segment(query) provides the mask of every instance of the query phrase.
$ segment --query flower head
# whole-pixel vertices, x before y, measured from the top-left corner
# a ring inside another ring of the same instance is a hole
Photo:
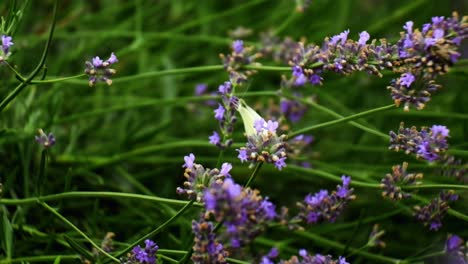
[[[385,177],[381,181],[380,187],[384,189],[381,196],[387,197],[393,200],[399,200],[408,198],[412,195],[402,192],[401,186],[416,185],[421,184],[420,180],[424,177],[422,173],[407,173],[408,162],[403,162],[402,166],[396,165],[392,167],[392,173],[387,173]]]
[[[46,149],[51,147],[55,145],[56,141],[55,136],[51,133],[50,133],[47,135],[42,129],[38,129],[38,136],[35,136],[35,138],[36,142],[43,146]]]
[[[141,248],[139,245],[133,248],[130,255],[125,263],[132,263],[151,264],[155,264],[156,262],[156,255],[159,248],[157,244],[151,240],[147,239],[146,241],[145,239],[145,247]]]
[[[276,121],[270,120],[266,121],[251,108],[242,101],[245,106],[241,104],[238,110],[244,122],[244,126],[246,131],[247,141],[246,147],[242,147],[236,151],[240,152],[238,156],[242,162],[247,161],[251,161],[252,165],[258,162],[263,162],[274,163],[279,170],[286,166],[285,162],[287,155],[286,149],[287,145],[285,141],[286,135],[277,136],[277,130],[280,124]]]
[[[414,206],[415,215],[418,220],[423,222],[425,226],[429,226],[429,230],[438,230],[442,225],[442,219],[446,214],[449,208],[450,208],[448,204],[450,201],[454,201],[458,200],[458,196],[452,191],[442,191],[439,195],[439,197],[434,198],[429,204],[422,207],[418,206]]]
[[[214,227],[212,222],[207,221],[202,217],[200,221],[192,220],[192,231],[194,234],[194,240],[193,253],[191,258],[194,263],[199,264],[223,264],[227,263],[226,259],[228,255],[228,253],[224,248],[223,244],[219,240],[214,231]]]
[[[309,194],[305,197],[303,202],[298,204],[300,211],[300,213],[295,217],[307,223],[318,223],[324,221],[334,222],[346,207],[349,202],[355,199],[355,195],[353,195],[353,189],[348,187],[352,179],[348,176],[343,175],[342,178],[343,184],[337,186],[337,191],[332,192],[331,194],[326,190],[321,190],[313,195]]]
[[[223,182],[225,178],[230,178],[231,176],[229,173],[233,166],[229,163],[223,163],[221,169],[213,169],[205,168],[201,165],[194,162],[196,157],[191,153],[189,155],[184,157],[185,163],[183,167],[187,168],[185,169],[184,176],[187,180],[183,183],[183,187],[179,187],[175,190],[179,195],[183,195],[191,200],[195,200],[199,202],[202,200],[203,193],[205,189],[215,182],[219,184]]]
[[[370,36],[368,32],[364,31],[360,33],[359,36],[358,44],[361,46],[367,45],[366,44],[366,43],[370,38]]]
[[[216,182],[204,191],[203,201],[205,202],[206,215],[213,216],[216,221],[223,223],[225,230],[221,232],[221,236],[229,239],[232,247],[241,247],[254,238],[263,230],[266,224],[276,218],[275,205],[266,198],[262,198],[257,190],[253,190],[249,188],[244,188],[237,184],[231,178],[227,178],[221,183]]]
[[[3,35],[1,37],[1,45],[0,62],[7,60],[11,53],[10,52],[10,47],[15,44],[12,42],[12,38],[11,36]]]
[[[118,62],[116,55],[112,52],[110,56],[107,60],[103,61],[99,56],[94,57],[91,62],[87,61],[85,63],[86,67],[85,72],[89,78],[89,84],[92,88],[97,82],[101,81],[106,83],[111,86],[113,80],[109,79],[117,72],[109,66]]]

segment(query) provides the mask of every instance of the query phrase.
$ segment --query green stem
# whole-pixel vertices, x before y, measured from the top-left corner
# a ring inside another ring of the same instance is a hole
[[[409,258],[405,259],[405,261],[409,262],[413,262],[418,261],[429,258],[438,256],[442,256],[446,254],[446,252],[444,251],[437,251],[439,252],[435,252],[424,255],[419,257]]]
[[[322,246],[335,248],[339,250],[344,250],[346,246],[332,240],[327,239],[312,233],[300,231],[295,231],[294,234],[312,240],[316,243]],[[358,250],[357,248],[348,247],[348,251],[354,254],[383,263],[392,263],[396,264],[398,263],[402,263],[401,260],[396,259],[388,257],[367,252]]]
[[[39,202],[39,204],[52,213],[60,219],[78,233],[82,236],[96,249],[104,255],[112,260],[117,263],[121,262],[116,258],[112,256],[108,253],[105,251],[99,246],[83,232],[67,219],[46,203],[44,202]]]
[[[228,264],[229,263],[244,264],[251,264],[251,262],[248,262],[235,259],[231,258],[226,258]]]
[[[342,181],[341,177],[332,174],[318,169],[306,168],[295,165],[288,165],[287,169],[288,168],[296,171],[308,173],[314,175],[320,176],[323,178],[335,181],[336,182],[340,182]],[[455,189],[468,190],[468,185],[443,184],[422,184],[424,185],[419,185],[401,186],[402,189]],[[378,183],[370,183],[359,181],[353,179],[350,184],[355,187],[360,187],[376,189],[381,189],[380,184]],[[311,178],[305,177],[306,180]]]
[[[36,195],[41,196],[42,194],[43,186],[46,179],[45,178],[45,170],[47,155],[47,150],[46,148],[42,150],[38,177],[37,176],[36,189]]]
[[[115,255],[116,259],[117,258],[121,256],[128,252],[133,248],[145,240],[157,234],[163,230],[172,223],[179,217],[194,204],[194,200],[191,200],[173,216],[161,225],[160,225],[155,229],[149,233],[138,239],[127,247]]]
[[[82,257],[79,255],[52,255],[46,256],[48,255],[44,255],[40,256],[35,256],[23,257],[14,259],[10,259],[0,260],[0,264],[21,263],[34,262],[51,263],[58,257],[60,257],[62,261],[63,260],[78,260]]]
[[[244,186],[246,188],[250,186],[250,185],[255,179],[258,174],[259,171],[263,164],[263,162],[258,162],[254,170],[248,180]]]
[[[209,72],[214,71],[224,71],[224,65],[210,65],[208,66],[204,66],[185,68],[165,70],[159,71],[147,72],[139,74],[128,76],[113,79],[113,83],[117,84],[124,83],[137,80],[141,80],[143,78],[172,75],[177,75],[191,73]]]
[[[178,261],[174,259],[161,254],[156,255],[159,257],[157,258],[160,258],[170,263],[178,263]]]
[[[330,126],[357,119],[370,115],[380,112],[382,112],[395,108],[395,107],[396,106],[393,104],[385,106],[377,108],[376,108],[362,112],[345,117],[338,119],[326,122],[308,127],[299,130],[290,134],[289,137],[293,137],[313,130],[316,129]]]
[[[76,79],[81,78],[86,76],[86,74],[78,74],[78,75],[63,77],[58,78],[54,79],[40,80],[33,80],[28,83],[32,84],[41,84],[52,83],[64,81],[72,79]]]
[[[5,107],[22,91],[39,72],[42,68],[45,63],[51,43],[53,36],[54,31],[56,22],[56,16],[57,12],[58,0],[54,1],[53,14],[52,22],[47,41],[40,60],[37,66],[32,72],[26,79],[22,78],[22,83],[17,86],[10,94],[0,102],[0,112],[2,112]]]
[[[246,65],[242,68],[249,70],[269,71],[278,72],[291,72],[291,67],[275,66],[271,66],[253,65]]]
[[[331,110],[312,101],[304,99],[299,97],[287,95],[283,95],[283,96],[292,100],[297,100],[303,103],[313,107],[318,110],[322,112],[326,113],[337,118],[345,118],[345,117]],[[354,121],[349,121],[348,123],[369,133],[373,134],[382,138],[388,141],[389,140],[389,136],[388,135],[374,129],[369,128]]]
[[[89,192],[83,191],[81,192],[67,192],[49,195],[44,196],[40,197],[33,197],[21,199],[8,199],[0,198],[0,204],[5,205],[19,205],[30,204],[34,203],[38,201],[42,202],[49,201],[64,199],[73,198],[92,198],[90,197],[99,198],[115,198],[134,199],[145,200],[154,202],[170,204],[175,205],[185,205],[190,202],[178,200],[158,197],[145,195],[128,193],[110,192]],[[199,203],[194,203],[194,206],[202,207],[203,205]]]

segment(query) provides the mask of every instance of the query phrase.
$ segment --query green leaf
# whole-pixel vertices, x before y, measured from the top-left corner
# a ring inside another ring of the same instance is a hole
[[[61,256],[56,256],[58,257],[54,260],[54,264],[60,264],[61,260]]]
[[[64,235],[64,238],[73,250],[74,250],[88,260],[94,263],[95,261],[95,259],[92,253],[90,252],[84,247],[70,237],[66,235]]]
[[[13,230],[10,222],[5,211],[4,210],[2,219],[3,237],[4,243],[2,243],[3,246],[6,253],[7,258],[10,259],[12,258],[13,244]]]

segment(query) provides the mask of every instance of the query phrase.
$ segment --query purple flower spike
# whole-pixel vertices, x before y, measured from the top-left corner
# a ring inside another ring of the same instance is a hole
[[[182,167],[190,169],[192,169],[194,165],[195,157],[193,153],[190,153],[189,156],[184,156],[184,159],[185,163]]]
[[[152,241],[147,239],[146,241],[145,239],[145,248],[143,249],[138,245],[132,249],[132,255],[129,257],[128,262],[129,263],[155,264],[156,262],[156,254],[159,248],[157,244],[156,243]]]

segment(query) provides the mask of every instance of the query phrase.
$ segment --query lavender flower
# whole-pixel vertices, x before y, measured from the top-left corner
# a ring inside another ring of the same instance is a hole
[[[360,71],[381,77],[383,70],[389,70],[395,73],[407,73],[392,81],[388,87],[392,98],[397,106],[403,105],[405,112],[412,107],[423,109],[430,98],[442,86],[435,82],[436,77],[445,73],[460,56],[458,49],[462,40],[468,37],[468,25],[466,17],[460,18],[456,12],[450,18],[439,18],[428,24],[424,25],[422,31],[414,27],[414,23],[410,21],[405,25],[399,41],[393,45],[384,39],[368,41],[370,37],[367,32],[360,32],[358,42],[349,38],[349,29],[330,38],[326,38],[322,45],[307,44],[302,42],[295,42],[289,38],[281,42],[277,37],[263,36],[264,47],[263,51],[264,55],[271,55],[275,59],[290,64],[293,70],[291,80],[283,82],[285,87],[292,87],[303,84],[305,79],[318,83],[320,74],[329,71],[345,75]],[[419,80],[416,85],[415,80]]]
[[[366,43],[370,38],[370,36],[368,32],[364,31],[360,33],[359,36],[358,44],[361,46],[367,45],[366,44]]]
[[[465,245],[463,239],[456,235],[449,235],[446,242],[445,250],[446,254],[446,258],[444,259],[444,263],[457,264],[467,264],[468,262],[468,249],[467,251],[468,243],[466,244]]]
[[[280,109],[282,114],[288,118],[291,122],[295,123],[299,121],[307,111],[308,107],[302,103],[296,100],[291,100],[282,98],[280,102]],[[299,96],[299,94],[296,95]]]
[[[445,215],[450,207],[448,206],[448,202],[458,200],[458,195],[454,194],[454,192],[450,191],[446,192],[442,191],[439,195],[439,197],[434,198],[429,204],[423,207],[417,206],[414,207],[415,211],[415,215],[418,220],[423,222],[425,226],[429,226],[429,230],[438,230],[442,225],[442,219]]]
[[[237,40],[232,43],[232,50],[231,54],[226,55],[222,54],[220,56],[223,62],[223,64],[230,76],[230,81],[234,86],[241,85],[247,81],[248,77],[255,73],[255,71],[242,69],[243,66],[246,65],[253,64],[257,58],[258,58],[262,55],[259,53],[255,53],[253,47],[244,47],[244,44],[242,40]]]
[[[338,259],[334,260],[332,256],[330,255],[324,255],[318,254],[314,255],[310,255],[307,250],[303,249],[299,250],[299,257],[297,256],[293,256],[288,260],[282,260],[277,263],[280,264],[349,264],[349,262],[347,262],[345,258],[340,256]]]
[[[337,190],[329,194],[327,190],[321,190],[313,195],[309,194],[305,197],[304,202],[300,202],[297,204],[301,212],[295,217],[309,224],[312,223],[318,223],[324,221],[334,222],[346,207],[349,202],[355,199],[355,195],[352,194],[353,190],[349,188],[351,177],[343,175],[342,178],[343,183],[342,186],[338,185]]]
[[[392,167],[392,173],[387,173],[385,177],[381,181],[380,187],[384,189],[381,196],[387,197],[393,200],[398,200],[405,199],[411,197],[411,194],[402,192],[401,186],[416,185],[421,184],[420,180],[424,177],[422,173],[408,173],[407,171],[408,163],[404,161],[402,166],[396,165]]]
[[[233,95],[233,87],[231,82],[226,82],[218,87],[218,92],[221,96],[222,100],[222,104],[218,104],[218,108],[214,110],[215,117],[219,122],[220,129],[223,136],[223,143],[220,136],[217,132],[209,138],[211,143],[217,146],[222,149],[229,147],[232,143],[232,138],[231,140],[235,122],[236,124],[237,118],[235,115],[239,103],[239,99]]]
[[[193,253],[191,259],[196,264],[223,264],[227,263],[226,258],[228,256],[228,252],[224,249],[223,245],[219,241],[215,233],[213,223],[205,220],[203,218],[197,223],[194,219],[192,222],[192,231],[195,235],[194,240]]]
[[[221,142],[221,139],[219,135],[215,130],[212,135],[209,138],[209,142],[214,145],[218,146]]]
[[[223,163],[221,169],[222,170],[205,168],[201,165],[194,162],[195,161],[195,157],[191,152],[190,155],[184,157],[185,163],[183,167],[187,168],[185,169],[184,176],[187,180],[183,183],[183,187],[177,187],[176,191],[179,195],[183,195],[191,200],[195,200],[198,202],[202,201],[203,191],[216,181],[219,185],[223,182],[225,178],[231,177],[229,173],[233,166],[229,163]]]
[[[387,245],[386,244],[381,238],[385,233],[385,231],[379,229],[379,225],[378,224],[374,224],[368,240],[367,245],[370,247],[376,247],[383,248]]]
[[[11,54],[10,49],[10,47],[15,44],[12,42],[12,38],[11,36],[3,35],[1,37],[1,52],[3,53],[0,53],[0,63],[8,59],[8,58]]]
[[[38,136],[35,136],[35,138],[36,142],[43,146],[45,149],[49,148],[55,145],[56,141],[55,137],[52,132],[47,135],[42,129],[38,129],[37,134],[38,132]]]
[[[244,48],[244,44],[242,40],[237,40],[232,43],[232,48],[235,53],[242,53],[242,52]]]
[[[153,264],[157,263],[156,259],[156,255],[159,248],[157,244],[151,240],[147,239],[146,241],[145,239],[145,248],[141,248],[139,245],[133,248],[127,260],[121,262],[124,264]]]
[[[401,123],[398,132],[398,134],[390,130],[390,143],[389,150],[399,151],[402,150],[407,154],[416,154],[416,158],[420,158],[431,161],[441,160],[441,154],[445,152],[448,148],[447,138],[449,131],[445,126],[435,125],[429,130],[423,126],[419,132],[416,127],[406,128],[404,127],[404,123]]]
[[[246,146],[236,150],[239,152],[238,158],[243,162],[246,161],[250,161],[252,165],[258,162],[262,162],[273,163],[280,170],[287,165],[285,161],[287,157],[287,144],[285,141],[286,135],[277,136],[276,131],[278,127],[278,122],[270,120],[266,121],[252,109],[248,106],[239,105],[238,110],[244,122],[245,129],[248,142],[247,142]]]
[[[206,213],[206,217],[212,216],[218,222],[222,222],[225,229],[223,236],[230,241],[230,245],[235,248],[241,247],[253,239],[262,232],[266,224],[270,222],[276,218],[275,205],[266,198],[262,198],[257,190],[253,190],[249,188],[243,188],[237,184],[230,178],[226,178],[222,183],[214,182],[209,188],[204,190],[203,200],[205,204]]]
[[[207,84],[200,83],[202,84],[197,84],[195,87],[195,95],[198,96],[204,95],[207,92],[208,86]]]
[[[113,80],[109,79],[117,72],[114,69],[110,68],[111,65],[117,63],[118,59],[114,53],[111,53],[110,57],[104,62],[100,57],[97,56],[92,59],[92,62],[86,61],[85,63],[86,67],[85,72],[89,77],[89,85],[90,87],[94,86],[97,82],[101,81],[106,83],[111,86]]]
[[[260,263],[261,264],[274,264],[273,260],[277,258],[279,256],[279,252],[277,248],[273,247],[268,253],[267,255],[263,256],[262,257]]]
[[[450,155],[446,155],[441,159],[441,163],[443,164],[442,170],[441,168],[440,174],[441,174],[448,177],[453,177],[457,180],[464,183],[468,183],[468,178],[466,174],[468,170],[468,163],[467,163],[462,160]]]

